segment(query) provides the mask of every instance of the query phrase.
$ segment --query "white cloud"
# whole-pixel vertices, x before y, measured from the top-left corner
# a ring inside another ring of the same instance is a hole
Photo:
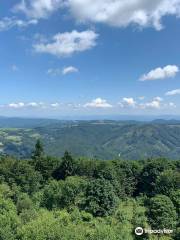
[[[80,71],[75,67],[71,66],[68,67],[65,67],[62,72],[63,74],[64,75],[72,73],[76,73]]]
[[[95,99],[89,102],[84,104],[82,103],[69,102],[64,103],[58,102],[47,103],[41,102],[15,102],[8,104],[0,105],[1,110],[2,109],[13,109],[18,111],[19,110],[35,110],[33,111],[40,110],[56,111],[63,110],[81,110],[85,109],[87,110],[91,108],[96,109],[114,109],[118,110],[117,106],[118,106],[122,107],[125,111],[129,109],[139,111],[139,110],[143,111],[148,110],[153,110],[174,109],[176,108],[176,104],[172,102],[167,102],[163,101],[163,99],[159,97],[155,97],[150,101],[144,103],[140,102],[136,102],[133,98],[123,98],[123,100],[115,105],[110,104],[106,99],[98,98]]]
[[[122,108],[129,108],[129,107],[137,109],[159,109],[166,106],[165,105],[164,102],[163,104],[164,99],[158,96],[156,97],[154,97],[151,101],[147,102],[144,103],[135,101],[134,98],[131,97],[127,98],[126,97],[122,99],[122,101],[118,103],[118,107],[119,106]],[[145,97],[141,98],[142,97],[138,98],[140,101],[144,100]],[[168,105],[166,104],[167,106],[171,106],[168,104]]]
[[[53,76],[57,76],[62,74],[62,70],[58,68],[55,69],[51,68],[52,69],[48,69],[47,74]]]
[[[56,11],[63,7],[67,7],[69,11],[78,21],[87,22],[103,23],[111,26],[122,27],[126,27],[133,24],[142,27],[147,27],[151,26],[160,31],[163,27],[161,21],[162,17],[169,15],[173,15],[179,17],[180,13],[180,0],[115,0],[94,0],[96,1],[88,0],[23,0],[14,8],[18,11],[24,12],[28,17],[35,18],[45,18],[55,11]]]
[[[37,19],[42,18],[46,18],[53,12],[57,10],[63,6],[65,1],[63,0],[21,0],[21,2],[17,4],[14,8],[14,11],[17,12],[22,12],[25,14],[30,18],[35,18]]]
[[[101,98],[97,98],[95,99],[90,102],[85,104],[84,107],[99,108],[112,108],[112,105],[107,102],[107,100]]]
[[[10,103],[8,106],[8,107],[18,109],[18,108],[22,108],[26,106],[25,105],[23,102],[18,102],[20,103]]]
[[[162,107],[163,107],[163,103],[162,105],[163,99],[160,97],[154,97],[152,101],[150,102],[145,103],[141,104],[139,104],[139,107],[143,109],[150,108],[154,109],[158,109]]]
[[[58,108],[60,105],[60,103],[51,103],[47,104],[49,103],[37,102],[25,102],[27,103],[22,102],[18,102],[16,103],[12,103],[2,106],[5,107],[17,109],[26,108],[24,109],[33,108],[39,108],[43,109],[52,108]]]
[[[45,104],[41,102],[37,103],[39,102],[30,102],[26,103],[22,102],[19,102],[15,103],[11,103],[3,106],[6,107],[17,109],[24,108],[30,108],[28,107],[32,108],[36,108],[41,107],[42,109],[45,105]]]
[[[31,102],[26,105],[29,107],[38,107],[39,105],[39,104],[35,102]]]
[[[171,96],[180,94],[180,89],[176,89],[171,91],[166,92],[165,96],[166,95],[167,96]]]
[[[115,1],[109,0],[95,0],[92,5],[92,0],[69,0],[69,3],[71,11],[80,21],[89,21],[103,23],[113,26],[120,27],[125,27],[131,24],[137,25],[141,27],[146,27],[153,26],[157,30],[161,30],[163,26],[162,27],[161,21],[162,17],[168,15],[172,15],[179,16],[180,12],[180,0],[127,0],[113,0]]]
[[[52,102],[51,107],[56,108],[57,108],[61,105],[58,103],[53,103]]]
[[[14,27],[24,28],[29,26],[30,25],[35,25],[37,24],[37,20],[33,19],[28,21],[21,20],[14,17],[10,18],[8,17],[6,17],[0,20],[0,31],[6,31]]]
[[[123,97],[122,103],[121,101],[120,106],[122,104],[123,107],[128,107],[126,106],[131,107],[135,107],[136,106],[136,102],[133,98],[129,98],[125,97],[124,99]]]
[[[53,76],[66,75],[72,73],[76,73],[80,71],[75,67],[71,66],[68,67],[66,67],[62,69],[58,68],[52,68],[48,69],[47,74]]]
[[[140,81],[156,80],[160,79],[171,78],[176,76],[176,75],[179,71],[179,67],[175,65],[168,65],[163,68],[160,68],[160,67],[150,71],[149,73],[143,75],[140,79]]]
[[[154,97],[151,101],[145,102],[137,102],[132,98],[123,98],[123,100],[117,105],[121,107],[122,108],[127,108],[131,107],[136,109],[139,110],[146,110],[150,109],[154,110],[165,109],[176,108],[176,107],[175,103],[171,102],[168,103],[164,102],[164,99],[158,96],[156,97]],[[138,98],[140,101],[142,100]]]
[[[151,102],[149,102],[145,104],[144,105],[145,108],[155,108],[156,109],[160,108],[160,101],[154,100]]]
[[[156,97],[152,100],[162,102],[163,100],[164,99],[160,97],[158,96]]]
[[[97,35],[94,31],[90,30],[79,32],[75,30],[71,31],[73,32],[58,33],[53,37],[51,42],[47,43],[38,43],[34,45],[34,48],[36,52],[43,53],[48,53],[54,55],[58,57],[62,57],[69,56],[75,53],[84,51],[92,48],[97,45],[96,44],[96,40],[98,37],[98,33]]]

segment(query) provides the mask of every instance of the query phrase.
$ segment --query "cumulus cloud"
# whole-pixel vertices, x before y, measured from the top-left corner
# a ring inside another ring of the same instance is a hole
[[[180,94],[180,89],[174,89],[176,90],[169,91],[164,94],[167,96],[171,96]]]
[[[16,109],[25,107],[25,104],[22,102],[18,102],[20,103],[11,103],[7,106],[10,108],[12,108]]]
[[[172,103],[165,103],[163,98],[162,98],[158,96],[156,97],[154,97],[151,101],[143,102],[142,104],[142,99],[140,98],[141,99],[137,98],[141,101],[139,102],[135,100],[135,99],[131,97],[127,98],[123,98],[121,102],[118,103],[118,106],[125,109],[130,107],[132,108],[139,109],[143,110],[141,109],[161,109],[171,107],[175,107],[175,104],[171,102]],[[143,99],[144,101],[144,98]]]
[[[62,104],[58,102],[51,103],[37,102],[13,102],[13,103],[2,105],[0,105],[0,106],[4,108],[17,109],[33,109],[31,108],[36,109],[58,109]],[[63,105],[68,107],[68,105],[67,104]]]
[[[156,101],[162,102],[163,100],[163,98],[162,98],[158,96],[153,99]]]
[[[6,31],[14,27],[23,28],[28,27],[30,25],[36,25],[38,23],[37,20],[34,19],[26,21],[20,19],[14,18],[16,17],[8,18],[10,17],[6,17],[0,20],[0,31]]]
[[[149,102],[141,104],[139,104],[139,107],[145,109],[147,108],[158,109],[164,106],[163,105],[161,102],[163,102],[163,99],[160,97],[156,97],[154,98],[153,99],[153,100]]]
[[[132,108],[136,107],[136,100],[135,102],[134,98],[128,97],[130,98],[124,97],[121,102],[118,103],[119,106],[123,108],[128,107],[134,107]]]
[[[179,17],[180,13],[180,0],[156,0],[152,1],[148,0],[108,0],[97,0],[92,2],[92,0],[23,0],[14,8],[18,11],[24,12],[28,17],[45,18],[55,11],[65,6],[77,20],[83,22],[88,22],[103,23],[111,26],[120,27],[126,27],[129,25],[136,25],[142,27],[148,27],[153,26],[156,30],[160,30],[164,27],[161,22],[162,18],[167,15],[173,15]]]
[[[64,75],[72,73],[76,73],[80,71],[75,67],[71,66],[68,67],[65,67],[62,72],[63,74]]]
[[[34,18],[38,19],[42,18],[46,18],[53,12],[57,10],[63,6],[65,1],[61,0],[20,0],[22,1],[15,5],[14,10],[16,12],[22,12],[25,14],[30,18]]]
[[[52,39],[52,41],[48,43],[44,43],[40,42],[41,43],[36,43],[34,46],[35,51],[41,53],[46,53],[54,55],[58,57],[66,57],[78,52],[82,52],[89,49],[93,48],[96,44],[96,40],[98,37],[98,33],[97,35],[94,31],[90,30],[79,32],[75,30],[71,32],[59,33],[55,35]]]
[[[97,98],[95,99],[90,102],[85,104],[84,107],[99,108],[112,108],[112,105],[107,102],[107,100],[101,98]]]
[[[179,71],[179,67],[175,65],[168,65],[163,68],[160,67],[150,71],[149,73],[143,75],[140,79],[140,81],[146,81],[162,79],[171,78],[175,77],[176,75]]]
[[[26,105],[29,107],[38,107],[39,105],[39,104],[35,102],[31,102]]]
[[[56,102],[57,103],[53,103],[52,102],[51,107],[56,108],[57,108],[61,105],[60,104]]]
[[[141,105],[145,108],[153,108],[157,109],[160,108],[160,103],[161,105],[160,101],[154,100],[151,102],[146,103],[143,105]]]
[[[149,101],[144,103],[136,101],[132,98],[123,98],[121,102],[116,105],[113,105],[109,103],[106,99],[98,98],[84,104],[82,103],[78,103],[72,102],[68,103],[54,102],[50,103],[38,102],[15,102],[8,104],[0,105],[1,110],[2,109],[13,109],[17,111],[18,110],[29,110],[27,109],[36,110],[47,110],[51,111],[68,110],[66,109],[73,110],[79,110],[88,109],[86,110],[95,109],[116,109],[117,106],[122,107],[125,111],[126,109],[145,110],[157,110],[168,109],[172,109],[176,108],[176,104],[172,102],[165,102],[162,98],[158,97],[156,97]]]
[[[45,104],[41,102],[28,102],[26,103],[22,102],[19,102],[15,103],[11,103],[3,106],[6,107],[14,109],[29,108],[39,108],[37,107],[41,108],[44,108],[45,106]]]
[[[92,0],[69,0],[70,7],[72,12],[76,17],[78,19],[82,21],[90,21],[94,22],[105,23],[109,25],[120,27],[125,27],[131,24],[135,24],[141,27],[145,27],[152,26],[158,30],[162,29],[161,20],[163,16],[168,15],[174,15],[179,16],[180,10],[180,0],[158,0],[154,1],[146,0],[131,0],[127,1],[117,0],[111,1],[113,0],[97,0],[92,4]]]

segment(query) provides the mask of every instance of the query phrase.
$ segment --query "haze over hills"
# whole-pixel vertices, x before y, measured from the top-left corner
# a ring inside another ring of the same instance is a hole
[[[156,120],[149,122],[131,121],[133,120],[125,121],[102,120],[86,121],[67,121],[48,119],[33,119],[11,118],[4,118],[0,117],[0,146],[1,154],[5,154],[14,155],[20,157],[30,157],[35,143],[37,139],[41,139],[45,147],[47,154],[54,156],[62,156],[65,150],[69,151],[74,155],[78,157],[83,156],[92,158],[96,157],[102,159],[115,159],[119,158],[126,159],[145,159],[151,157],[164,157],[172,159],[179,159],[180,153],[180,121],[176,120]]]
[[[0,116],[0,128],[21,128],[34,127],[46,125],[53,123],[59,123],[71,121],[95,121],[93,120],[102,121],[109,121],[107,120],[114,121],[123,121],[144,122],[150,122],[167,123],[167,121],[175,121],[180,122],[180,116],[178,115],[93,115],[79,116],[73,115],[75,116],[58,116],[55,118],[47,118],[27,117],[10,117]]]

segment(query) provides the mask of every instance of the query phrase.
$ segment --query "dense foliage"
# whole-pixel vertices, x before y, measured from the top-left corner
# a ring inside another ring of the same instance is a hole
[[[20,160],[7,156],[0,157],[0,240],[108,240],[159,239],[164,240],[179,239],[180,233],[180,165],[179,161],[172,161],[164,159],[151,159],[144,161],[125,161],[119,160],[106,161],[94,159],[79,158],[79,159],[74,158],[67,151],[62,159],[46,156],[41,142],[38,140],[32,154],[32,158],[28,160]],[[173,229],[173,234],[156,234],[150,235],[144,233],[142,237],[137,237],[134,232],[136,227],[141,227],[149,229]]]

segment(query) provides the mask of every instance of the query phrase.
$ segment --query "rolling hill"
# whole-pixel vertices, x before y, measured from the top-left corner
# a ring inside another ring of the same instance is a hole
[[[42,139],[46,153],[55,156],[62,156],[66,149],[76,156],[86,156],[92,158],[96,157],[102,159],[115,159],[119,158],[126,159],[143,159],[151,157],[166,157],[172,159],[180,159],[180,121],[170,121],[158,120],[151,122],[121,121],[71,121],[49,120],[30,120],[25,122],[21,119],[19,123],[16,118],[16,124],[11,120],[13,124],[7,124],[8,128],[1,125],[1,120],[0,123],[0,150],[1,154],[5,154],[14,155],[18,157],[30,157],[35,143],[38,138]]]

